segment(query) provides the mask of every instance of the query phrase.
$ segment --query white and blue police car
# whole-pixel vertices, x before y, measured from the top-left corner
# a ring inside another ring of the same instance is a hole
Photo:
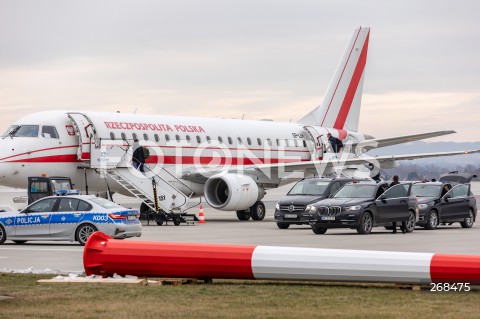
[[[115,238],[139,237],[142,233],[142,227],[137,210],[128,209],[105,199],[91,195],[79,195],[79,191],[58,191],[56,196],[51,196],[40,199],[21,211],[0,212],[0,245],[8,239],[20,245],[28,241],[77,241],[84,246],[90,235],[96,231],[101,231]]]

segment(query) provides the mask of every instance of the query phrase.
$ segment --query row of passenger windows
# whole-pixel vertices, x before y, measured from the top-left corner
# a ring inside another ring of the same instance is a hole
[[[295,139],[291,140],[287,139],[274,139],[266,138],[265,144],[269,146],[273,146],[274,142],[276,146],[296,147],[300,146],[299,140]],[[254,145],[262,146],[263,142],[261,138],[252,139],[248,136],[245,140],[248,146]],[[165,134],[164,138],[167,143],[174,139],[178,142],[182,141],[181,135],[170,136],[169,134]],[[226,137],[225,144],[233,145],[235,140],[231,137]],[[236,141],[238,145],[245,145],[244,141],[241,137],[237,137]],[[153,139],[156,143],[160,142],[160,136],[157,134],[153,134]],[[195,135],[195,141],[199,144],[203,143],[202,139],[199,135]],[[116,140],[116,134],[110,131],[110,140]],[[218,136],[217,140],[220,144],[224,144],[224,137]],[[150,140],[149,134],[144,133],[142,137],[146,141]],[[193,142],[190,135],[186,135],[185,140],[189,143]],[[136,133],[132,133],[132,140],[140,139]],[[121,133],[120,138],[126,141],[127,137],[125,133]],[[206,136],[205,140],[207,143],[211,143],[211,136]],[[302,140],[303,144],[303,147],[307,147],[305,140]]]

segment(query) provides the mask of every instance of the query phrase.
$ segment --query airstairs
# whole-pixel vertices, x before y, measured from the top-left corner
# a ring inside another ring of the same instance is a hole
[[[141,172],[133,167],[131,161],[133,152],[131,141],[99,137],[107,134],[97,131],[97,127],[102,124],[96,123],[84,113],[72,112],[68,114],[74,126],[79,142],[78,159],[83,161],[87,167],[93,169],[108,181],[112,180],[122,188],[124,192],[139,199],[144,203],[141,208],[142,217],[148,221],[153,220],[160,225],[171,220],[176,225],[185,222],[199,221],[194,214],[186,214],[186,210],[198,204],[188,207],[189,201],[194,194],[193,190],[186,185],[161,165],[144,165],[145,173]]]

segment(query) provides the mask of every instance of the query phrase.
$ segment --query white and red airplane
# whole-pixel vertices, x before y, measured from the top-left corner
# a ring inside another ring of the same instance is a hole
[[[355,30],[327,91],[322,104],[300,119],[297,123],[192,117],[92,112],[57,110],[31,114],[15,122],[0,139],[0,185],[18,188],[27,188],[27,177],[45,174],[49,176],[70,176],[77,188],[85,188],[86,180],[91,191],[105,191],[107,182],[116,176],[107,173],[107,178],[98,172],[131,167],[131,145],[134,139],[139,139],[141,144],[148,147],[151,153],[146,165],[149,169],[146,175],[150,177],[160,175],[164,183],[159,186],[160,201],[165,200],[164,192],[175,200],[177,192],[185,194],[182,204],[169,202],[169,207],[184,207],[190,197],[203,196],[213,208],[228,211],[236,211],[240,219],[263,219],[265,210],[262,200],[266,189],[275,188],[298,177],[297,173],[325,175],[341,169],[348,170],[369,163],[376,168],[392,167],[399,160],[407,160],[428,157],[456,155],[480,151],[435,153],[394,156],[366,157],[365,151],[374,147],[381,147],[454,133],[453,131],[442,131],[379,139],[358,132],[358,127],[370,28],[360,27]],[[138,180],[146,177],[138,173],[136,179],[130,175],[129,186],[111,182],[111,191],[131,195],[136,193],[129,189],[131,185],[140,188]],[[334,153],[329,150],[327,132],[341,139],[346,146],[342,153]]]

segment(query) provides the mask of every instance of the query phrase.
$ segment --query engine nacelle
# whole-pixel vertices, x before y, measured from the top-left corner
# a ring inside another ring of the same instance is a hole
[[[259,188],[255,182],[251,177],[239,174],[229,173],[225,174],[221,173],[210,177],[206,182],[204,188],[204,195],[206,200],[210,206],[216,209],[226,211],[233,211],[244,210],[250,207],[264,196],[265,192],[263,188]]]

